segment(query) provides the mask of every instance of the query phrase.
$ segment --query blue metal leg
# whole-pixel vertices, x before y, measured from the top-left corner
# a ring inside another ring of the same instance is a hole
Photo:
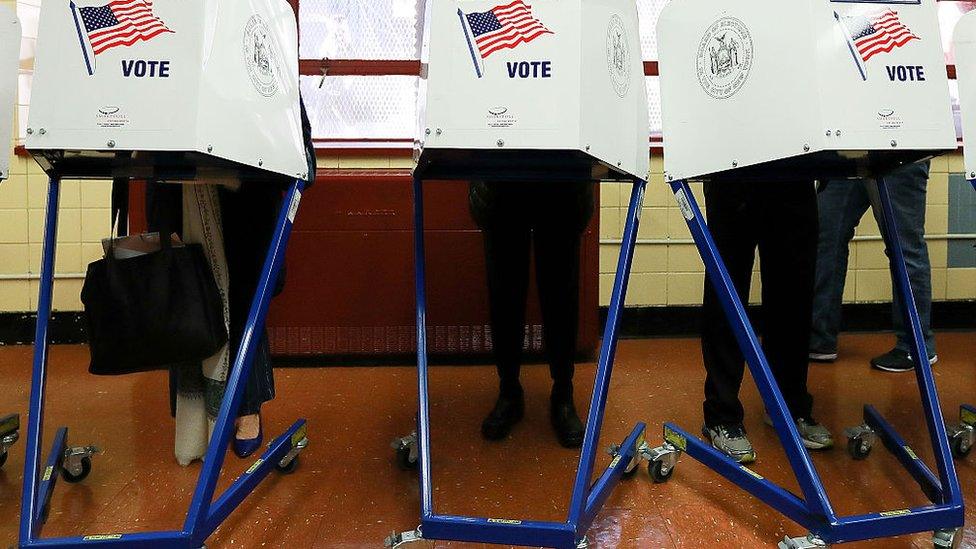
[[[250,371],[276,281],[284,261],[285,251],[305,181],[297,180],[292,184],[283,201],[276,225],[244,330],[240,347],[229,374],[224,396],[184,526],[184,531],[195,546],[201,546],[209,534],[208,525],[211,515],[214,492],[243,395],[246,380]],[[232,508],[246,496],[246,491],[233,493],[232,499],[222,499],[217,511],[230,513],[227,507],[233,500]]]
[[[49,335],[48,331],[51,312],[57,232],[57,223],[60,182],[59,178],[51,178],[49,184],[45,224],[43,251],[40,278],[31,390],[26,439],[26,454],[24,471],[19,538],[22,543],[32,541],[39,528],[38,518],[42,502],[40,496],[40,449],[41,445],[49,344]]]
[[[632,260],[646,181],[636,181],[633,188],[617,273],[594,386],[569,517],[567,522],[545,522],[439,515],[433,513],[429,442],[428,365],[426,330],[426,294],[422,180],[414,177],[415,233],[415,273],[417,308],[417,347],[419,404],[417,434],[421,500],[422,534],[425,539],[453,540],[513,545],[543,546],[564,549],[574,549],[636,453],[645,428],[644,424],[638,424],[623,443],[620,454],[591,486],[590,481],[595,461],[596,446],[604,414],[618,335],[619,322]]]
[[[889,422],[872,406],[866,405],[864,409],[864,420],[878,435],[886,447],[899,461],[918,483],[923,492],[934,503],[942,503],[942,487],[938,479],[897,432]]]
[[[415,175],[413,182],[414,202],[415,269],[416,313],[417,335],[418,387],[419,403],[417,433],[419,475],[420,479],[421,513],[422,520],[426,523],[433,514],[431,490],[432,483],[430,461],[430,419],[428,397],[428,360],[426,326],[426,263],[424,233],[423,181]]]
[[[757,336],[748,318],[743,305],[707,227],[705,220],[686,181],[677,181],[670,183],[676,200],[687,223],[704,262],[707,275],[716,292],[768,412],[811,512],[817,515],[830,518],[835,516],[818,474],[802,441],[780,390],[774,378]]]
[[[905,326],[910,327],[911,339],[911,351],[916,364],[915,372],[923,409],[935,455],[936,463],[941,483],[941,498],[938,503],[962,504],[961,492],[952,459],[943,418],[925,343],[900,241],[898,228],[894,215],[885,178],[879,178],[877,184],[885,225],[884,235],[890,261],[891,271],[894,275],[895,289],[900,295]]]
[[[303,443],[306,436],[306,421],[302,419],[293,424],[290,428],[271,443],[261,457],[252,464],[213,504],[207,522],[204,538],[209,537],[231,513],[278,464],[292,449]]]
[[[622,242],[619,254],[613,290],[602,342],[580,458],[570,505],[569,522],[575,525],[580,524],[586,504],[595,461],[598,441],[602,425],[614,362],[621,314],[624,305],[646,186],[646,181],[636,180],[633,184]],[[583,535],[585,529],[578,533]]]
[[[67,442],[67,427],[60,427],[56,433],[40,482],[38,493],[39,504],[37,508],[37,515],[35,519],[36,530],[34,535],[38,535],[49,514],[51,498],[62,468],[62,462]]]

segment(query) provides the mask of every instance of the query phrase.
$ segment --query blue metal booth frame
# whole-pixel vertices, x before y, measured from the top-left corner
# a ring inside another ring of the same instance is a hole
[[[46,378],[48,373],[49,323],[51,314],[60,184],[62,176],[95,177],[90,173],[59,173],[49,170],[50,180],[47,201],[31,388],[26,438],[26,453],[19,534],[19,547],[78,547],[202,548],[208,538],[273,469],[290,473],[297,464],[298,454],[307,444],[306,419],[300,419],[270,443],[258,459],[222,494],[214,501],[215,490],[258,343],[279,271],[282,267],[294,216],[289,214],[289,208],[297,208],[306,183],[298,179],[291,183],[284,198],[243,334],[240,349],[229,372],[225,393],[182,530],[139,533],[104,533],[62,538],[41,538],[41,530],[47,518],[52,494],[59,476],[70,482],[78,482],[90,473],[93,447],[73,448],[68,446],[68,430],[65,426],[57,430],[43,469],[41,463]]]

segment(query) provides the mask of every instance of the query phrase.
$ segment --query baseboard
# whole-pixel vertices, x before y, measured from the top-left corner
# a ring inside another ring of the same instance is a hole
[[[701,306],[666,306],[662,307],[638,307],[625,309],[621,322],[621,336],[627,338],[693,336],[699,334],[701,321]],[[891,305],[886,303],[848,304],[843,306],[843,331],[852,332],[885,331],[891,329]],[[944,301],[933,303],[932,323],[935,330],[976,330],[976,301]],[[33,345],[36,323],[36,313],[11,313],[0,313],[0,345]],[[51,344],[79,344],[87,341],[82,312],[54,312],[49,326]],[[379,357],[357,355],[344,357],[347,362],[356,364],[375,363]],[[462,355],[438,356],[436,362],[460,363],[475,359]],[[412,354],[383,357],[382,363],[400,363],[412,361]],[[761,331],[761,316],[757,306],[748,308],[749,316]],[[608,309],[601,306],[600,325],[605,323]]]
[[[638,307],[625,309],[621,322],[621,336],[628,338],[694,336],[700,334],[701,318],[701,306],[666,306],[664,307]],[[847,332],[891,331],[891,303],[866,303],[864,304],[844,304],[842,311],[842,330]],[[932,323],[934,330],[976,330],[976,301],[944,301],[933,303]],[[758,306],[749,306],[748,313],[756,328],[761,331],[762,321]],[[606,320],[608,307],[601,307],[601,326]]]

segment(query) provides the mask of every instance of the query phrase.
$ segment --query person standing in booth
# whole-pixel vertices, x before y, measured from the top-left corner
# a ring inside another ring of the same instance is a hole
[[[499,378],[499,395],[495,405],[482,424],[482,435],[489,440],[504,439],[524,415],[524,393],[520,381],[530,260],[533,244],[536,264],[536,278],[542,313],[545,350],[553,383],[550,402],[550,418],[558,440],[563,447],[574,448],[582,445],[584,428],[576,409],[573,396],[574,357],[576,352],[579,311],[579,265],[582,234],[592,217],[593,205],[593,184],[589,182],[562,183],[474,182],[470,183],[469,198],[471,213],[483,233],[487,272],[493,352]]]
[[[805,446],[810,449],[825,449],[834,445],[831,433],[812,418],[813,399],[807,388],[808,363],[807,358],[817,251],[818,219],[816,190],[813,180],[762,182],[734,180],[706,181],[704,188],[708,226],[740,299],[748,304],[755,254],[758,247],[762,287],[762,346],[772,371]],[[701,346],[706,371],[703,434],[715,448],[741,463],[755,461],[755,452],[743,427],[744,411],[739,395],[744,373],[744,358],[710,281],[706,279],[704,288],[703,323]],[[767,414],[765,423],[772,424]]]
[[[849,244],[862,217],[870,206],[882,232],[885,225],[876,184],[870,180],[838,181],[829,183],[820,195],[820,229],[817,274],[809,357],[813,362],[834,362],[838,355],[838,333],[840,329],[842,304],[848,266]],[[930,365],[938,361],[931,323],[932,294],[931,267],[925,235],[925,210],[930,161],[901,166],[886,177],[890,196],[912,290],[915,299]],[[892,305],[892,323],[896,338],[895,346],[889,351],[870,360],[872,367],[887,372],[905,372],[915,369],[909,352],[911,340],[903,321],[899,293],[894,291]]]
[[[175,456],[183,466],[205,455],[210,435],[223,398],[227,378],[237,354],[281,206],[283,190],[277,179],[273,181],[249,180],[234,184],[174,185],[152,182],[147,183],[146,209],[149,232],[176,233],[186,242],[200,242],[203,246],[224,301],[224,316],[228,331],[228,343],[222,350],[202,363],[175,364],[170,367],[171,412],[176,418]],[[248,457],[263,446],[261,406],[275,397],[274,380],[267,332],[262,328],[236,423],[236,431],[231,445],[235,454],[242,458]],[[314,183],[316,162],[310,123],[303,103],[300,103],[301,118],[308,169],[308,188]],[[283,291],[285,274],[282,269],[273,296]]]

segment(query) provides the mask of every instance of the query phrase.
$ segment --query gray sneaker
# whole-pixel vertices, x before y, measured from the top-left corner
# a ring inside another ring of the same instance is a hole
[[[713,447],[739,463],[749,463],[755,461],[755,452],[746,435],[744,427],[740,424],[728,424],[710,427],[706,425],[702,428],[702,435],[709,439]]]
[[[798,418],[796,421],[796,426],[805,447],[812,450],[828,449],[834,446],[834,442],[831,433],[826,427],[818,423],[812,418]],[[767,412],[764,416],[764,422],[768,425],[772,427],[772,421]]]

